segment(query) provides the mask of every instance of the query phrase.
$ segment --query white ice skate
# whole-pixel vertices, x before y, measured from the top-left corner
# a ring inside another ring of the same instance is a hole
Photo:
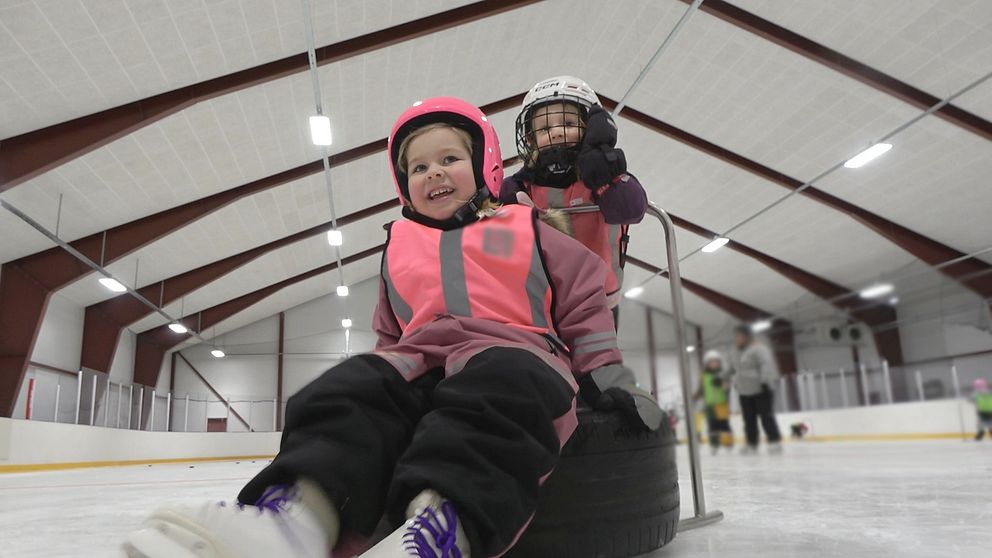
[[[128,558],[268,558],[275,557],[330,558],[330,549],[338,533],[328,531],[327,517],[317,517],[326,509],[315,513],[301,500],[296,486],[280,486],[269,489],[256,506],[219,503],[209,503],[198,506],[181,506],[159,509],[148,518],[142,528],[130,534],[122,548]],[[337,512],[332,512],[335,524]]]
[[[426,490],[416,497],[407,508],[407,522],[368,551],[362,554],[360,558],[470,558],[467,538],[461,525],[458,521],[454,505],[432,490]]]
[[[781,443],[773,442],[768,445],[768,451],[770,455],[781,455],[783,451]]]
[[[758,451],[756,446],[744,445],[741,449],[739,453],[741,455],[757,455]]]

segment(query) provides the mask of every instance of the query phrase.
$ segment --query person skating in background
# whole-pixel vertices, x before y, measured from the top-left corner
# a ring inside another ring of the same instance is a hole
[[[714,349],[706,352],[703,359],[704,367],[702,371],[700,385],[695,394],[695,399],[703,400],[709,440],[712,454],[716,456],[720,447],[733,448],[733,435],[729,420],[730,416],[729,403],[729,386],[723,378],[727,371],[722,354]]]
[[[609,268],[605,284],[608,301],[616,319],[623,277],[623,256],[626,250],[628,225],[641,222],[647,207],[647,195],[638,180],[628,172],[625,153],[617,147],[617,128],[609,113],[603,109],[595,92],[582,80],[572,76],[558,76],[538,82],[528,91],[516,120],[516,141],[523,168],[503,182],[499,200],[506,204],[524,203],[542,210],[594,204],[599,206],[599,212],[568,215],[572,235],[601,258]]]
[[[978,378],[973,383],[972,401],[975,404],[978,415],[977,420],[977,433],[975,438],[976,442],[982,440],[987,429],[992,440],[992,393],[989,388],[988,382],[983,378]]]
[[[735,344],[730,373],[734,386],[738,393],[745,431],[746,445],[741,453],[750,454],[756,453],[759,445],[759,421],[768,441],[770,453],[781,453],[781,436],[773,408],[774,396],[773,387],[779,375],[773,354],[769,348],[755,338],[749,325],[740,325],[735,328]]]

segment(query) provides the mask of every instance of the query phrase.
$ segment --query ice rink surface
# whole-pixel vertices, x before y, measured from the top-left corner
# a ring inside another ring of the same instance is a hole
[[[679,534],[670,545],[648,556],[655,558],[761,557],[778,558],[802,556],[847,558],[966,557],[988,556],[992,543],[992,442],[933,441],[925,442],[789,443],[782,456],[722,454],[712,457],[706,447],[702,457],[708,508],[723,511],[726,518],[719,523]],[[0,558],[80,557],[117,557],[117,545],[151,510],[163,504],[232,500],[242,484],[267,463],[247,461],[188,465],[157,465],[0,475]],[[687,456],[684,445],[679,453],[683,517],[692,515]]]

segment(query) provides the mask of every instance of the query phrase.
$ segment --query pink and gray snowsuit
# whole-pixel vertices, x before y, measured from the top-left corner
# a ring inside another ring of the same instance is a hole
[[[471,544],[473,557],[497,556],[508,550],[522,533],[535,511],[540,483],[554,470],[561,448],[575,428],[576,379],[598,368],[622,363],[603,287],[607,271],[600,258],[575,240],[538,220],[535,210],[521,206],[505,206],[494,216],[451,230],[439,230],[409,220],[393,223],[382,265],[380,299],[373,321],[379,340],[374,352],[353,357],[329,370],[289,400],[280,454],[238,497],[243,502],[253,502],[267,486],[306,477],[318,482],[341,510],[343,545],[370,536],[384,512],[393,523],[401,524],[406,503],[423,489],[432,488],[454,503]]]

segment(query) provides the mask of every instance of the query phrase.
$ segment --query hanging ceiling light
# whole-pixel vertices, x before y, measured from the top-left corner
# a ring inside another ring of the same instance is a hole
[[[892,147],[892,145],[887,143],[877,143],[866,149],[857,155],[853,157],[844,163],[844,167],[853,169],[861,167],[878,157],[889,151]]]
[[[109,290],[113,292],[124,292],[127,290],[125,286],[115,279],[108,277],[103,277],[99,279],[99,283]]]
[[[350,328],[352,325],[352,320],[349,318],[345,318],[341,320],[341,324],[343,328]]]
[[[215,347],[211,352],[211,355],[215,357],[216,358],[224,358],[226,355],[224,351],[220,349]]]
[[[328,146],[332,145],[332,137],[330,121],[329,117],[322,115],[309,116],[310,128],[313,145],[324,146]]]
[[[761,321],[754,322],[751,327],[752,332],[757,333],[769,330],[772,326],[772,320],[759,320]]]
[[[723,237],[717,237],[703,247],[701,250],[706,253],[710,253],[714,252],[719,249],[725,245],[729,242],[729,238]]]
[[[689,353],[691,353],[695,351],[696,349],[695,345],[690,345],[686,347],[686,351]]]
[[[890,293],[894,290],[894,285],[887,283],[881,283],[862,289],[859,293],[859,297],[866,299],[881,297]]]
[[[188,332],[188,328],[179,322],[175,322],[168,325],[169,329],[178,334],[183,334]]]
[[[348,296],[349,292],[349,288],[345,285],[340,285],[336,287],[336,292],[339,297],[344,297]]]
[[[327,232],[327,238],[329,246],[341,246],[343,243],[343,236],[341,231],[336,229],[332,229]]]

